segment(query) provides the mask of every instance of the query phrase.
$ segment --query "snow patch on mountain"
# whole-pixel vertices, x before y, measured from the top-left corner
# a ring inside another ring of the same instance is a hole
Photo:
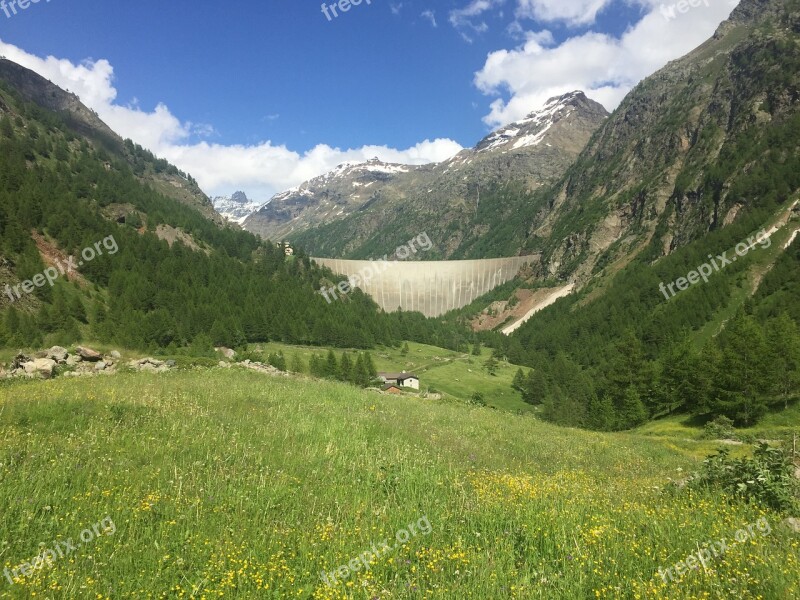
[[[227,220],[241,225],[245,221],[247,217],[256,212],[263,206],[263,203],[254,202],[249,199],[244,192],[239,191],[229,197],[225,196],[218,196],[214,198],[212,202],[215,210]]]

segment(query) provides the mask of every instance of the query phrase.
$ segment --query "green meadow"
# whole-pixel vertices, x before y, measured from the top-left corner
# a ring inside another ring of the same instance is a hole
[[[108,517],[114,526],[68,554],[11,579],[0,577],[0,598],[186,598],[420,599],[749,598],[780,599],[800,596],[800,539],[779,525],[785,516],[714,493],[667,491],[668,482],[686,477],[719,443],[697,439],[680,419],[633,433],[599,434],[551,426],[531,415],[468,405],[459,400],[461,386],[445,384],[480,364],[412,345],[405,364],[375,356],[378,368],[411,368],[448,396],[433,401],[411,396],[390,396],[334,382],[268,376],[245,370],[186,366],[167,374],[121,373],[106,378],[0,382],[0,568],[12,569]],[[704,543],[728,539],[728,552],[671,580],[658,574],[695,553]],[[361,557],[369,564],[327,585],[321,577]],[[744,543],[732,543],[738,531],[756,523],[768,523]],[[431,525],[425,534],[397,536],[423,520]],[[373,557],[366,553],[386,539],[392,548]],[[507,367],[496,379],[508,384],[516,369]]]

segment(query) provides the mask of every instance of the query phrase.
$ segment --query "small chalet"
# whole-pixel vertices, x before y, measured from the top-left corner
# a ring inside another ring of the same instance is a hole
[[[383,385],[381,389],[384,392],[392,394],[401,394],[402,390],[395,384],[390,384],[386,383],[388,384]]]
[[[420,389],[420,381],[418,377],[411,373],[388,373],[382,372],[377,375],[384,384],[391,384],[403,388],[403,387],[418,390]]]

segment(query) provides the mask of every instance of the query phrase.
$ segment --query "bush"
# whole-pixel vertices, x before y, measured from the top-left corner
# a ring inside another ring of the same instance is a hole
[[[747,502],[757,502],[778,511],[791,512],[800,508],[800,483],[794,476],[794,465],[790,449],[786,446],[773,447],[764,442],[757,444],[752,458],[734,459],[729,457],[729,449],[720,449],[717,454],[708,457],[701,472],[694,475],[687,483],[688,487],[698,489],[719,489],[732,496]]]
[[[287,366],[285,357],[282,351],[277,352],[279,353],[270,354],[268,358],[268,363],[272,366],[280,371],[285,372],[287,371]]]
[[[480,406],[487,406],[483,394],[480,392],[474,392],[472,395],[469,403],[473,405]]]
[[[703,439],[738,439],[734,427],[734,422],[729,418],[723,415],[719,415],[713,420],[707,423],[704,427]]]

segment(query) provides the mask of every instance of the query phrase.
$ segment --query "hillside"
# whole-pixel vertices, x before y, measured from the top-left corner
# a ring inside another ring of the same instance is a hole
[[[32,73],[3,61],[0,65],[0,327],[0,345],[36,349],[90,339],[132,348],[208,353],[214,345],[236,346],[248,342],[280,341],[362,347],[408,339],[431,341],[447,337],[446,345],[459,346],[466,336],[436,323],[428,327],[378,314],[376,305],[362,294],[354,294],[345,301],[328,306],[316,290],[330,275],[313,266],[303,254],[287,260],[282,251],[233,226],[225,226],[207,202],[196,203],[175,190],[192,191],[197,185],[172,166],[129,141],[123,142],[73,97]]]
[[[107,156],[119,159],[127,163],[134,171],[138,180],[166,196],[196,209],[207,218],[220,224],[222,220],[215,211],[210,200],[200,189],[194,179],[163,160],[159,160],[149,152],[129,141],[125,141],[100,120],[97,114],[82,104],[76,95],[63,90],[32,71],[2,57],[0,61],[0,80],[16,93],[19,99],[32,103],[50,112],[56,113],[66,126],[78,136],[87,139]],[[0,104],[0,110],[7,108]]]
[[[567,430],[496,411],[360,391],[346,385],[277,378],[223,369],[195,370],[161,375],[133,374],[96,379],[90,389],[79,380],[0,383],[0,500],[5,518],[0,523],[4,566],[10,570],[41,551],[39,541],[75,539],[92,523],[103,522],[98,534],[68,557],[0,589],[1,598],[50,598],[251,597],[342,599],[359,597],[427,598],[609,598],[687,599],[700,597],[791,598],[800,593],[798,539],[780,524],[785,517],[775,510],[731,500],[720,492],[665,491],[670,481],[699,468],[701,458],[719,444],[637,434],[597,434]],[[671,581],[658,573],[697,552],[698,541],[728,539],[729,550],[704,572],[691,571]],[[370,570],[323,578],[383,541],[390,540],[389,550],[365,556]],[[751,525],[754,532],[751,543],[733,544],[737,531]]]

